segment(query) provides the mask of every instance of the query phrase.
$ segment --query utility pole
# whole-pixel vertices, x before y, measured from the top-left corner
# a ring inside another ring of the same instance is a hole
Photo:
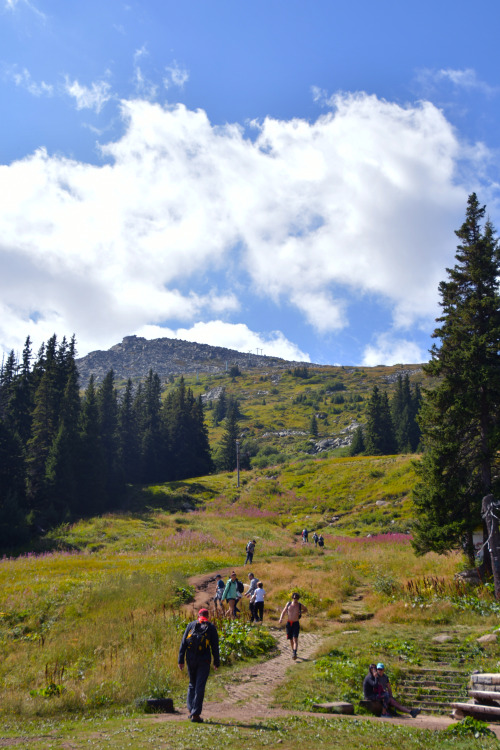
[[[237,475],[237,486],[239,489],[240,485],[240,442],[238,438],[235,442],[236,444],[236,453]]]

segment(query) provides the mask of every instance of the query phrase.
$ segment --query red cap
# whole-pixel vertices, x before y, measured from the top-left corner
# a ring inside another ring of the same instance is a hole
[[[208,621],[209,617],[209,613],[208,609],[204,608],[202,608],[201,610],[200,608],[198,615],[198,619],[201,621]]]

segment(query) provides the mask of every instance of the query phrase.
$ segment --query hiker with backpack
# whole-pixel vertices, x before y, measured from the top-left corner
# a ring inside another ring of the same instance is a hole
[[[324,539],[322,535],[319,535],[318,540],[318,544],[320,548],[323,548],[324,546]]]
[[[263,587],[263,583],[259,581],[250,601],[251,622],[262,622],[263,620],[264,604],[265,592]]]
[[[213,598],[216,612],[217,610],[218,612],[219,604],[222,609],[223,608],[222,601],[222,596],[225,586],[224,582],[221,575],[217,574],[215,578],[216,580],[216,588],[215,595]]]
[[[248,573],[249,583],[249,587],[243,596],[249,598],[249,607],[251,618],[251,622],[253,622],[255,618],[254,605],[253,601],[253,597],[257,588],[258,580],[253,573]]]
[[[317,547],[319,539],[319,537],[316,531],[315,531],[313,535],[313,539],[315,546],[316,547]]]
[[[244,590],[243,584],[238,580],[236,574],[233,570],[226,584],[222,596],[222,601],[226,601],[229,607],[227,614],[234,618],[236,615],[236,604],[238,599],[241,598],[241,594]]]
[[[254,539],[248,542],[246,546],[246,555],[245,564],[246,566],[247,562],[251,564],[253,560],[254,551],[255,551],[256,540]]]
[[[287,616],[286,630],[287,638],[290,642],[292,650],[292,659],[297,660],[298,639],[300,630],[300,619],[303,614],[308,612],[307,608],[299,602],[300,596],[298,592],[293,592],[291,601],[287,602],[280,616],[279,623],[281,624],[282,620],[285,615]]]
[[[184,670],[184,663],[186,659],[189,681],[187,696],[187,705],[190,721],[197,723],[203,722],[201,715],[206,683],[209,675],[212,656],[215,670],[220,666],[219,645],[218,633],[214,624],[209,621],[209,611],[203,607],[198,614],[198,619],[188,624],[183,635],[178,656],[178,666],[180,670]]]

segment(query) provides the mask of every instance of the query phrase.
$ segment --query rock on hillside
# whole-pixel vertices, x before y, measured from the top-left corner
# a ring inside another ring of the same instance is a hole
[[[212,374],[223,372],[235,365],[246,370],[253,367],[280,368],[287,368],[291,366],[304,365],[304,362],[291,362],[275,357],[240,352],[235,350],[190,342],[176,339],[162,338],[151,340],[136,336],[126,336],[123,341],[106,351],[95,351],[77,360],[81,383],[84,387],[93,373],[97,383],[102,380],[109,370],[113,369],[116,380],[144,378],[152,368],[161,378],[199,372]]]

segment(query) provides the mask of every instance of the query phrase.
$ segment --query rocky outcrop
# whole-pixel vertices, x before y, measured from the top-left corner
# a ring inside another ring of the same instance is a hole
[[[136,336],[126,336],[121,343],[117,344],[106,351],[95,351],[77,360],[81,383],[84,387],[92,373],[97,382],[101,381],[109,371],[113,368],[116,380],[139,379],[146,377],[150,368],[162,378],[198,373],[222,373],[236,365],[242,370],[253,368],[269,368],[272,382],[279,382],[280,374],[275,371],[304,363],[292,362],[275,357],[241,352],[235,350],[169,338],[162,338],[151,340]]]
[[[422,372],[422,366],[415,366],[417,367],[408,368],[404,369],[404,368],[399,369],[396,371],[385,376],[384,381],[389,384],[397,382],[399,375],[403,378],[407,375],[410,377],[418,373]]]

